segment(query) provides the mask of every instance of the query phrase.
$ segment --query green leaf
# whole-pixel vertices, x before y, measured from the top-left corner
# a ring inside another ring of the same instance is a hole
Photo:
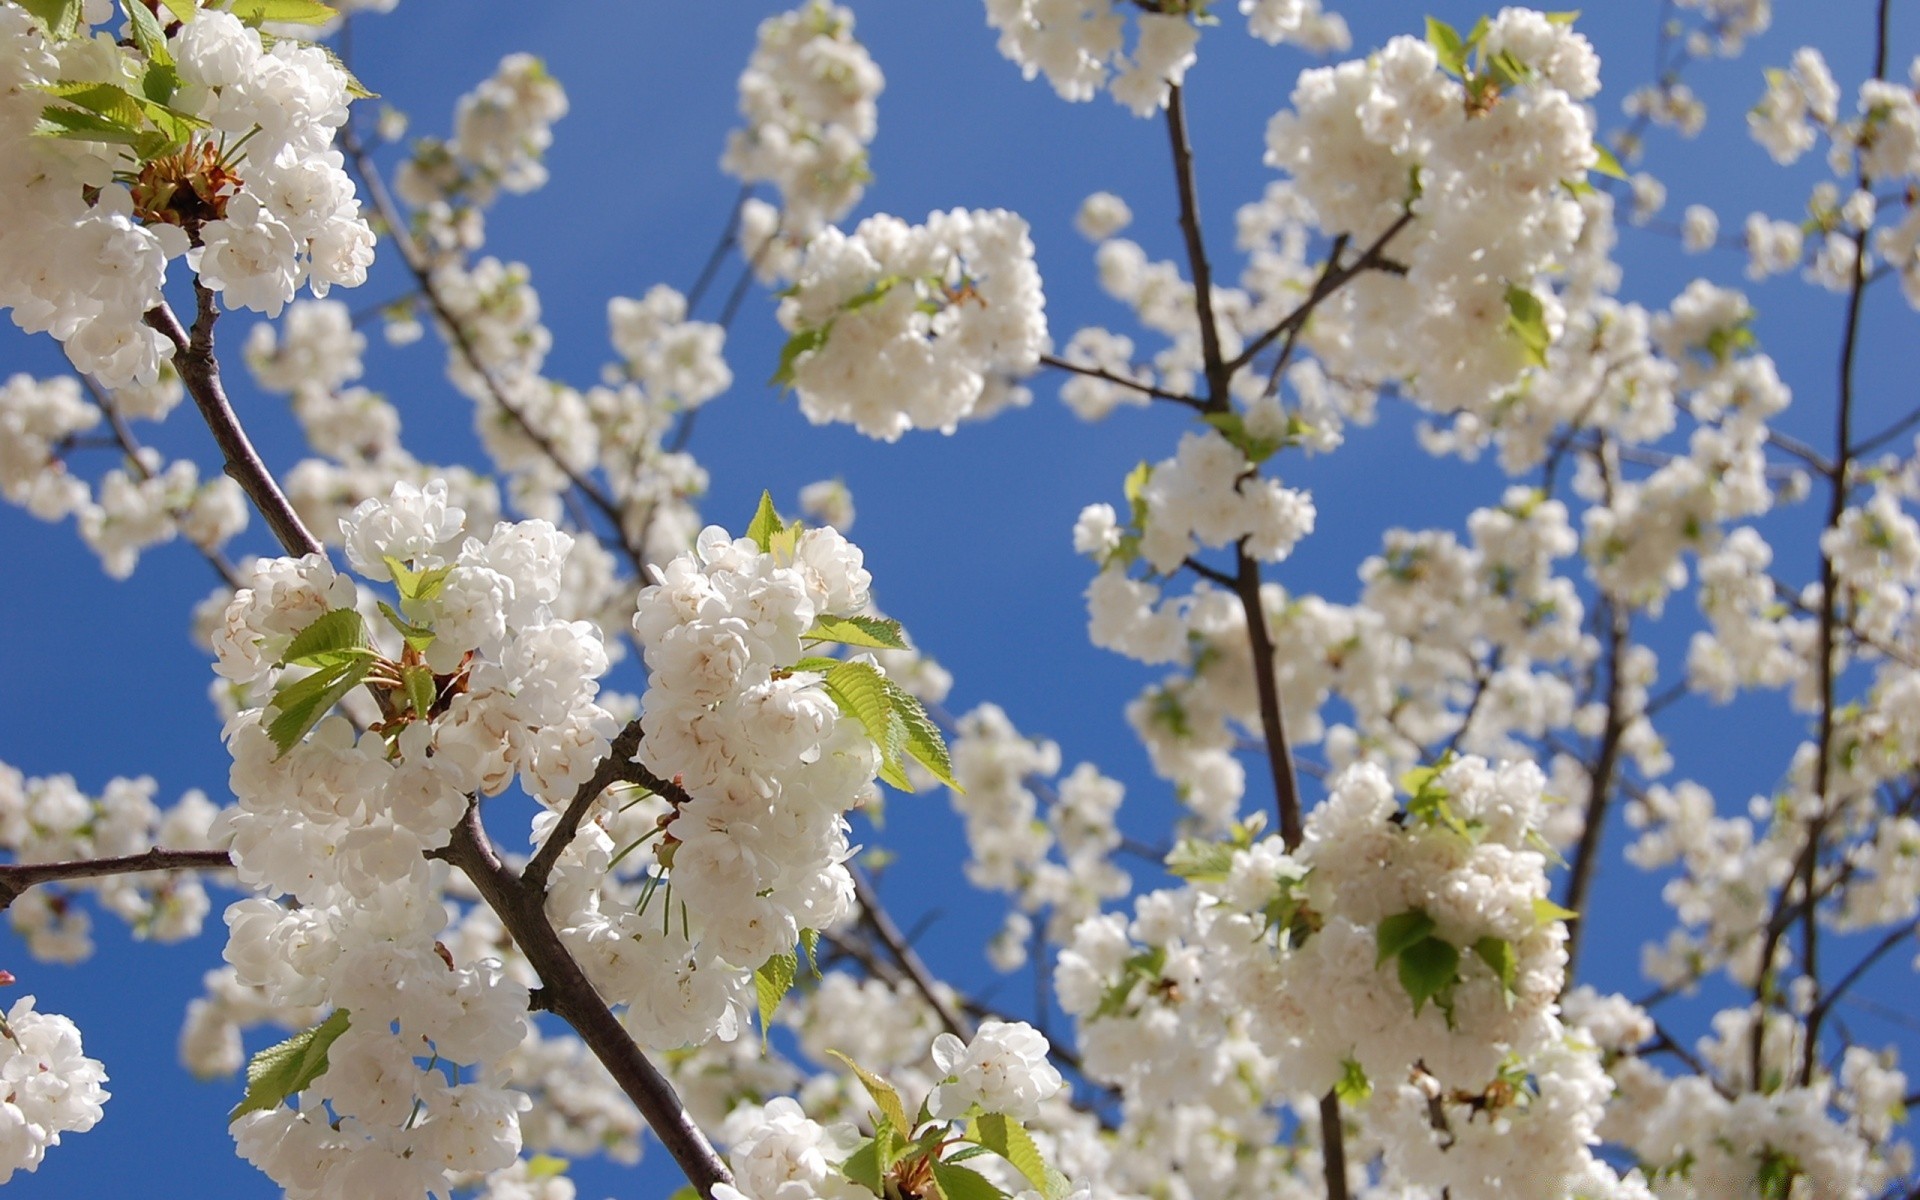
[[[950,754],[938,726],[926,712],[919,700],[890,678],[882,676],[882,681],[894,716],[904,729],[906,752],[940,782],[958,794],[965,793],[954,777]]]
[[[852,312],[880,303],[899,284],[906,280],[902,275],[888,275],[878,280],[866,290],[840,306],[843,312]]]
[[[1342,1075],[1333,1088],[1337,1097],[1344,1102],[1352,1105],[1363,1104],[1372,1094],[1372,1086],[1363,1066],[1357,1060],[1347,1059],[1342,1062]]]
[[[1041,1194],[1043,1200],[1057,1200],[1066,1194],[1069,1184],[1063,1175],[1048,1166],[1030,1135],[1020,1122],[997,1112],[981,1115],[972,1124],[972,1132],[977,1143],[1001,1157],[1016,1168]]]
[[[428,648],[438,635],[430,628],[410,622],[384,601],[377,601],[379,610],[402,636],[411,649],[422,652]]]
[[[883,1172],[879,1162],[878,1139],[865,1139],[858,1147],[841,1165],[840,1169],[847,1179],[866,1188],[877,1196],[883,1194]]]
[[[424,570],[414,570],[408,563],[391,556],[383,556],[382,561],[391,572],[397,590],[405,602],[429,601],[437,597],[444,588],[447,579],[453,569],[452,564]]]
[[[900,622],[885,618],[859,615],[843,617],[824,615],[819,617],[802,637],[812,641],[837,643],[866,648],[910,650]]]
[[[280,660],[280,665],[309,666],[329,666],[369,654],[367,632],[364,621],[358,610],[350,609],[328,610],[295,635]]]
[[[843,664],[845,660],[824,656],[805,656],[795,662],[788,670],[792,672],[825,673],[833,670]]]
[[[1456,77],[1463,77],[1467,72],[1467,45],[1456,29],[1447,23],[1429,15],[1426,19],[1426,40],[1433,49],[1440,64],[1448,73]]]
[[[194,20],[199,8],[198,0],[162,0],[162,4],[172,15],[175,20],[182,22]]]
[[[1152,982],[1158,980],[1165,965],[1166,952],[1164,947],[1151,947],[1130,957],[1125,964],[1121,978],[1116,984],[1109,988],[1089,1020],[1120,1014],[1124,1012],[1135,985],[1140,982]]]
[[[792,986],[797,973],[798,959],[792,952],[772,955],[754,974],[764,1049],[769,1035],[771,1018]]]
[[[546,1154],[536,1154],[527,1160],[526,1176],[532,1180],[537,1180],[555,1177],[564,1174],[570,1164],[568,1159]]]
[[[248,1087],[244,1099],[229,1113],[229,1123],[250,1112],[274,1110],[288,1095],[297,1095],[328,1069],[328,1048],[349,1026],[349,1011],[343,1008],[336,1010],[324,1021],[254,1055],[247,1068]]]
[[[912,788],[900,767],[900,754],[907,741],[907,729],[889,697],[886,678],[867,663],[843,662],[825,675],[824,686],[842,712],[860,721],[882,756],[880,777],[900,790],[911,792]]]
[[[746,530],[745,537],[753,542],[764,553],[770,552],[773,536],[784,528],[784,524],[773,504],[770,493],[764,490],[759,505]]]
[[[83,0],[19,0],[21,7],[37,18],[53,40],[57,42],[71,38],[77,30],[83,7]]]
[[[1624,181],[1628,180],[1629,176],[1615,154],[1604,144],[1596,141],[1593,145],[1596,158],[1594,166],[1589,170],[1605,176]]]
[[[1123,493],[1130,506],[1130,524],[1137,528],[1144,525],[1148,513],[1144,492],[1153,470],[1152,464],[1142,460],[1126,477],[1123,483]]]
[[[1545,14],[1548,21],[1552,24],[1562,26],[1571,26],[1577,21],[1581,14],[1581,10],[1570,10],[1566,11],[1549,12]]]
[[[369,658],[355,658],[322,667],[312,675],[283,687],[276,692],[270,706],[280,712],[268,725],[268,735],[283,755],[323,718],[334,705],[365,678],[371,666]]]
[[[818,328],[804,328],[790,336],[780,352],[777,368],[769,383],[784,389],[792,388],[797,360],[804,354],[815,351],[824,346],[831,331],[832,321]]]
[[[163,111],[172,112],[164,107],[181,85],[177,70],[173,65],[155,62],[150,64],[141,77],[141,93],[148,100],[162,107]]]
[[[1531,67],[1521,61],[1508,50],[1503,50],[1486,62],[1486,74],[1498,84],[1502,91],[1508,90],[1533,78],[1535,73]]]
[[[437,690],[434,673],[430,667],[422,664],[405,666],[402,670],[402,677],[410,709],[417,715],[423,718],[429,715],[437,698]]]
[[[944,1200],[1005,1200],[1007,1194],[996,1187],[983,1176],[970,1168],[935,1159],[930,1162],[936,1188]]]
[[[1435,927],[1431,918],[1422,910],[1414,909],[1382,919],[1376,934],[1377,950],[1376,966],[1400,954],[1409,946],[1429,936]]]
[[[154,12],[139,0],[122,0],[122,7],[128,18],[133,40],[136,46],[152,65],[170,66],[173,62],[168,46],[164,30]]]
[[[144,112],[141,101],[126,89],[113,84],[87,81],[62,81],[45,85],[38,89],[71,105],[100,115],[121,128],[136,129],[143,126]]]
[[[1537,898],[1532,901],[1532,914],[1536,925],[1545,925],[1553,922],[1577,919],[1579,915],[1576,911],[1565,907],[1547,898]]]
[[[1269,458],[1286,444],[1284,438],[1256,437],[1247,431],[1244,417],[1237,412],[1207,414],[1202,420],[1218,432],[1250,462],[1257,465]]]
[[[800,944],[804,952],[809,970],[816,979],[822,978],[817,961],[817,950],[820,938],[819,931],[809,928],[802,928],[800,932]]]
[[[1196,882],[1225,882],[1231,869],[1234,848],[1228,844],[1188,838],[1178,843],[1164,861],[1167,868],[1176,877]]]
[[[1500,982],[1507,1007],[1511,1008],[1516,998],[1517,962],[1514,944],[1509,940],[1488,935],[1480,938],[1473,945],[1472,950],[1494,973]]]
[[[1551,339],[1546,323],[1544,306],[1530,290],[1516,285],[1508,285],[1505,295],[1508,312],[1507,329],[1519,339],[1526,352],[1528,360],[1534,365],[1544,368],[1547,364],[1547,352]]]
[[[834,1050],[827,1050],[828,1055],[838,1060],[851,1070],[862,1083],[873,1100],[881,1115],[897,1130],[907,1133],[913,1129],[907,1117],[904,1105],[897,1091],[887,1082],[863,1068],[846,1055]]]
[[[265,23],[316,25],[326,24],[338,15],[334,9],[316,0],[236,0],[230,10],[245,23],[254,26]]]
[[[96,113],[78,109],[48,106],[32,132],[35,136],[133,146],[138,146],[147,136],[144,131],[129,128]]]
[[[1490,19],[1483,13],[1471,28],[1466,39],[1466,45],[1469,50],[1475,50],[1482,44],[1490,29]]]
[[[1449,1008],[1449,994],[1458,975],[1459,951],[1441,938],[1429,936],[1414,942],[1400,950],[1398,958],[1398,974],[1400,982],[1414,1003],[1416,1017],[1428,1000],[1433,1000],[1442,1008]]]

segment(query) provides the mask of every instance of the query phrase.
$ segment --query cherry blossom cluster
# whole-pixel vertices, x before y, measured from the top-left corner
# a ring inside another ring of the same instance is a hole
[[[35,996],[26,996],[15,1002],[0,1021],[0,1123],[0,1184],[9,1180],[16,1170],[37,1171],[49,1145],[59,1145],[63,1133],[87,1132],[100,1120],[108,1094],[100,1085],[108,1079],[101,1062],[84,1056],[79,1029],[65,1016],[35,1011]]]
[[[774,232],[801,243],[854,208],[871,178],[867,150],[877,131],[876,99],[884,86],[883,74],[854,35],[853,11],[829,0],[807,0],[798,9],[761,21],[754,51],[739,81],[739,108],[746,125],[730,134],[721,166],[747,184],[771,183],[780,195],[777,209],[758,201],[751,216],[743,211],[744,244],[778,254],[767,242]]]
[[[229,306],[276,314],[305,285],[321,296],[333,285],[357,286],[372,261],[373,239],[332,142],[356,85],[322,50],[293,39],[264,46],[260,33],[227,11],[196,8],[165,31],[150,11],[134,23],[127,44],[92,36],[91,22],[51,29],[17,3],[0,7],[0,70],[7,82],[0,108],[1,183],[11,216],[0,236],[0,300],[22,329],[58,337],[77,366],[110,386],[153,382],[171,347],[143,316],[160,303],[169,262],[179,259]],[[57,136],[34,136],[42,119],[65,131]],[[99,80],[91,91],[59,82]]]
[[[988,416],[1016,399],[1004,377],[1031,372],[1048,343],[1041,285],[1025,220],[1004,210],[932,213],[922,226],[881,214],[864,220],[850,235],[830,227],[810,241],[778,315],[790,336],[779,378],[798,392],[802,412],[815,424],[846,421],[868,436],[892,442],[914,427],[952,432],[960,421]]]
[[[165,810],[153,803],[158,784],[150,777],[112,779],[97,797],[84,794],[71,776],[27,777],[10,765],[0,762],[0,844],[17,864],[49,863],[134,855],[157,847],[169,850],[209,850],[217,808],[200,790],[190,790]],[[211,904],[199,878],[185,871],[158,875],[114,876],[69,881],[62,888],[40,887],[22,895],[7,908],[10,924],[37,960],[79,963],[93,955],[90,912],[62,890],[91,892],[102,907],[128,922],[136,936],[166,943],[196,937]]]
[[[1104,89],[1138,116],[1150,116],[1167,104],[1171,88],[1178,86],[1195,61],[1205,5],[1176,4],[1143,9],[1135,14],[1132,48],[1127,47],[1127,12],[1134,7],[1119,0],[1075,0],[1066,4],[1044,0],[986,0],[987,23],[999,32],[999,52],[1019,66],[1027,80],[1043,73],[1063,100],[1086,101]],[[1270,44],[1292,43],[1317,52],[1345,51],[1351,42],[1344,19],[1322,11],[1321,0],[1240,0],[1239,11],[1247,16],[1249,32]]]

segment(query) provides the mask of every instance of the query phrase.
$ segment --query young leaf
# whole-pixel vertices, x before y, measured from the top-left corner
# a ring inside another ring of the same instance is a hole
[[[234,15],[249,25],[272,23],[314,25],[326,24],[338,15],[335,10],[316,0],[236,0],[231,9]]]
[[[908,1121],[903,1103],[898,1093],[889,1083],[861,1067],[849,1057],[837,1051],[829,1050],[828,1054],[848,1067],[860,1080],[874,1101],[880,1113],[897,1130],[908,1134],[913,1127]]]
[[[424,652],[438,636],[432,629],[409,622],[384,601],[377,601],[379,610],[402,636],[408,647],[416,651]]]
[[[570,1165],[569,1159],[547,1154],[535,1154],[527,1159],[526,1176],[533,1181],[563,1175]]]
[[[146,136],[145,131],[130,129],[96,113],[78,109],[48,106],[33,130],[34,136],[132,146],[139,146]]]
[[[830,642],[868,648],[910,650],[900,623],[891,619],[861,615],[842,617],[824,615],[819,617],[802,637],[813,641]]]
[[[1577,919],[1579,914],[1575,911],[1560,905],[1549,899],[1537,898],[1532,901],[1532,914],[1536,925],[1543,925],[1556,921]]]
[[[1349,1104],[1362,1104],[1372,1095],[1372,1086],[1363,1066],[1354,1059],[1343,1060],[1341,1078],[1336,1082],[1334,1090],[1339,1099]]]
[[[1448,1006],[1448,996],[1458,974],[1459,951],[1441,938],[1428,936],[1412,943],[1401,950],[1398,957],[1398,975],[1402,985],[1414,1003],[1414,1012],[1417,1017],[1426,1002],[1431,999],[1444,1008]]]
[[[823,656],[806,656],[796,661],[789,669],[792,672],[824,673],[829,672],[841,665],[844,660]]]
[[[140,100],[124,88],[108,83],[80,81],[64,81],[43,86],[41,90],[71,105],[100,115],[118,127],[135,130],[142,126],[144,114]]]
[[[138,0],[123,0],[122,8],[128,16],[132,37],[136,46],[150,63],[165,66],[173,63],[163,28],[152,10]]]
[[[936,1188],[945,1200],[1006,1200],[1007,1194],[996,1187],[983,1176],[970,1168],[935,1159],[930,1162]]]
[[[756,970],[754,974],[764,1049],[769,1035],[771,1018],[792,986],[797,973],[798,958],[789,952],[772,956]]]
[[[1376,966],[1399,954],[1409,946],[1429,936],[1434,928],[1434,922],[1424,911],[1414,909],[1382,919],[1376,935],[1377,949]]]
[[[324,1021],[254,1055],[247,1068],[248,1087],[244,1098],[229,1114],[229,1123],[251,1112],[273,1110],[287,1097],[301,1092],[327,1069],[329,1047],[349,1026],[349,1011],[343,1008],[336,1010]]]
[[[1624,181],[1628,180],[1629,176],[1615,154],[1604,144],[1596,141],[1593,145],[1596,161],[1590,170],[1605,176]]]
[[[397,590],[405,602],[433,600],[443,589],[447,578],[453,569],[451,565],[416,571],[406,563],[392,556],[383,556],[382,561],[390,570]]]
[[[20,5],[41,22],[53,41],[57,42],[66,40],[75,34],[84,5],[82,0],[20,0]]]
[[[1187,838],[1176,845],[1165,861],[1168,871],[1177,877],[1196,882],[1224,882],[1230,872],[1234,848],[1228,844]]]
[[[423,665],[411,665],[402,668],[402,676],[410,709],[417,715],[424,718],[429,715],[437,697],[437,691],[434,674],[430,667]]]
[[[321,668],[312,675],[281,688],[269,706],[279,711],[268,726],[268,734],[282,756],[323,718],[336,703],[364,679],[372,664],[366,657],[338,662]]]
[[[1429,15],[1426,19],[1426,40],[1434,51],[1441,67],[1454,77],[1463,77],[1467,72],[1467,47],[1457,30],[1447,23]]]
[[[769,383],[784,389],[792,387],[795,368],[800,357],[804,354],[817,350],[825,344],[831,331],[832,321],[818,328],[804,328],[790,336],[780,352],[777,368]]]
[[[824,686],[843,713],[859,720],[881,753],[882,760],[881,777],[902,790],[911,791],[911,786],[900,769],[899,756],[908,736],[906,727],[890,700],[884,676],[867,663],[842,662],[826,675]]]
[[[280,665],[326,666],[363,656],[367,649],[368,638],[364,620],[358,611],[353,609],[335,609],[324,613],[295,635],[280,661]]]
[[[162,0],[162,5],[172,14],[174,21],[185,22],[193,20],[198,10],[198,0]]]
[[[1539,299],[1529,290],[1516,285],[1508,285],[1505,296],[1508,313],[1507,327],[1519,340],[1526,351],[1529,362],[1542,368],[1547,365],[1547,352],[1551,339],[1545,320],[1545,309]]]
[[[883,1171],[879,1162],[878,1138],[865,1140],[841,1165],[841,1171],[849,1180],[866,1188],[877,1196],[883,1194]]]
[[[1050,1168],[1023,1125],[1003,1114],[990,1113],[980,1116],[973,1124],[974,1141],[1012,1164],[1041,1194],[1043,1200],[1059,1200],[1068,1190],[1068,1181],[1057,1171]]]
[[[746,530],[745,537],[753,542],[764,553],[769,552],[773,536],[785,527],[774,506],[769,492],[763,490],[759,505]]]
[[[1517,961],[1513,944],[1509,940],[1488,935],[1480,938],[1472,946],[1473,951],[1494,973],[1500,982],[1507,1005],[1510,1009],[1516,997]]]
[[[938,727],[928,715],[919,700],[891,679],[883,676],[882,681],[894,715],[905,730],[905,750],[940,782],[957,793],[964,794],[964,790],[953,776],[953,768],[948,749]]]
[[[808,967],[813,976],[817,979],[822,978],[817,961],[817,951],[820,935],[818,931],[810,928],[802,928],[800,932],[800,943],[806,959]]]

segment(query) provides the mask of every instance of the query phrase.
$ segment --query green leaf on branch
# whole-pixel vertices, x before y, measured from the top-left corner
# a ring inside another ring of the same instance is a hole
[[[809,928],[802,928],[800,932],[800,945],[804,953],[809,970],[816,980],[822,978],[817,959],[817,950],[820,938],[819,931]]]
[[[1256,437],[1247,430],[1244,416],[1238,412],[1210,413],[1202,419],[1217,431],[1251,463],[1257,464],[1263,463],[1287,443],[1285,438]]]
[[[178,71],[172,64],[150,63],[141,77],[141,93],[146,99],[164,107],[170,101],[180,85]]]
[[[161,0],[163,5],[176,21],[188,22],[194,19],[199,9],[198,0]]]
[[[379,610],[402,636],[408,647],[418,652],[423,652],[436,640],[437,634],[430,628],[407,621],[391,606],[384,601],[377,601]]]
[[[248,25],[255,26],[265,23],[324,25],[338,15],[334,9],[316,0],[236,0],[230,11]]]
[[[756,545],[762,553],[770,552],[773,537],[784,529],[784,524],[772,502],[770,492],[763,490],[759,504],[745,531],[745,537]]]
[[[798,969],[798,957],[790,951],[772,956],[756,970],[754,975],[764,1050],[769,1036],[771,1019],[786,995],[792,988]]]
[[[866,1188],[877,1196],[884,1194],[883,1170],[879,1160],[879,1138],[865,1139],[858,1147],[841,1165],[840,1169],[847,1179]],[[888,1132],[883,1128],[882,1133]]]
[[[82,0],[19,0],[21,7],[38,19],[53,41],[58,42],[71,38],[76,32],[84,5]]]
[[[1537,927],[1558,921],[1575,920],[1580,915],[1575,911],[1546,898],[1537,898],[1532,901],[1532,914]]]
[[[803,355],[820,349],[826,342],[831,332],[832,322],[817,328],[804,328],[791,335],[780,351],[777,368],[769,383],[784,389],[789,389],[793,386],[794,372],[798,359]]]
[[[1342,1062],[1342,1074],[1334,1086],[1335,1095],[1342,1101],[1350,1105],[1362,1104],[1372,1095],[1372,1086],[1363,1066],[1357,1060],[1347,1059]]]
[[[100,115],[118,127],[133,130],[143,127],[144,110],[141,101],[125,88],[109,83],[86,81],[62,81],[41,86],[39,90],[75,107]]]
[[[336,1010],[324,1021],[254,1055],[247,1068],[248,1087],[244,1098],[229,1114],[229,1123],[251,1112],[270,1111],[280,1105],[285,1098],[302,1091],[327,1070],[329,1047],[349,1028],[349,1011],[343,1008]]]
[[[845,660],[826,656],[804,656],[787,669],[791,673],[805,672],[823,674],[831,671],[842,665]]]
[[[1613,151],[1602,143],[1596,141],[1593,145],[1596,161],[1589,171],[1626,182],[1629,178],[1628,174]]]
[[[859,721],[881,754],[880,777],[894,787],[909,792],[914,791],[901,766],[900,756],[907,743],[908,729],[892,701],[885,677],[870,664],[858,662],[841,662],[825,675],[824,686],[841,712]]]
[[[86,110],[48,106],[33,130],[33,135],[64,140],[95,142],[138,147],[152,136],[147,131],[129,128],[100,115]]]
[[[425,718],[430,714],[437,697],[437,688],[434,673],[427,665],[408,665],[401,670],[409,707],[418,717]]]
[[[295,635],[280,660],[280,665],[323,667],[371,656],[364,619],[355,609],[336,609],[327,611]]]
[[[944,1200],[1006,1200],[1007,1194],[996,1187],[983,1176],[970,1168],[933,1158],[930,1162],[936,1189]]]
[[[1130,524],[1135,528],[1143,528],[1147,517],[1147,504],[1144,493],[1153,471],[1153,465],[1143,460],[1126,476],[1123,485],[1123,493],[1130,506]]]
[[[840,306],[842,311],[850,313],[880,303],[896,286],[905,281],[905,277],[897,275],[887,275],[878,280],[865,291],[857,295]]]
[[[408,563],[391,556],[383,556],[382,561],[392,574],[396,589],[405,602],[430,601],[440,594],[453,568],[451,564],[424,570],[415,570]]]
[[[1545,14],[1547,20],[1552,24],[1560,26],[1571,26],[1577,21],[1581,14],[1581,10],[1569,10],[1549,12]]]
[[[1165,966],[1166,952],[1165,947],[1152,947],[1130,957],[1124,965],[1120,980],[1108,990],[1088,1020],[1123,1014],[1134,987],[1141,982],[1156,982]]]
[[[1226,880],[1231,869],[1234,847],[1228,844],[1197,839],[1186,839],[1176,844],[1165,860],[1168,871],[1177,877],[1194,882],[1220,883]]]
[[[1376,933],[1377,951],[1376,966],[1398,955],[1409,946],[1429,936],[1435,927],[1433,920],[1422,910],[1414,909],[1382,919]]]
[[[320,668],[313,674],[278,689],[269,706],[279,712],[269,723],[268,734],[282,756],[310,730],[350,691],[364,680],[372,664],[371,657],[345,659]]]
[[[882,682],[895,716],[905,730],[905,751],[941,783],[957,793],[964,794],[964,790],[954,777],[950,754],[938,726],[926,712],[919,700],[890,678],[882,676]]]
[[[863,1068],[849,1057],[835,1050],[827,1050],[828,1055],[841,1062],[859,1078],[882,1116],[896,1129],[904,1134],[910,1132],[913,1126],[909,1123],[904,1105],[899,1094],[889,1083]]]
[[[1020,1122],[998,1113],[987,1113],[973,1120],[969,1131],[975,1142],[1010,1163],[1041,1195],[1043,1200],[1058,1200],[1066,1194],[1069,1184],[1065,1177],[1048,1165],[1028,1132]]]
[[[138,49],[152,64],[165,66],[173,64],[164,30],[154,12],[139,0],[123,0],[122,7],[128,18],[133,41]]]
[[[1509,940],[1488,935],[1477,940],[1472,947],[1474,954],[1490,968],[1500,982],[1506,1006],[1510,1009],[1516,1000],[1517,962],[1514,944]]]
[[[1545,321],[1545,309],[1540,300],[1528,289],[1515,285],[1508,285],[1505,296],[1508,313],[1507,328],[1522,344],[1529,362],[1543,369],[1547,364],[1547,351],[1552,339]]]
[[[831,642],[865,648],[910,650],[905,638],[903,628],[898,621],[880,617],[859,615],[843,617],[824,615],[817,618],[802,637],[819,642]]]
[[[1398,953],[1398,974],[1400,982],[1414,1003],[1415,1016],[1430,999],[1444,1010],[1450,1010],[1451,989],[1457,980],[1460,956],[1456,948],[1438,937],[1428,936],[1407,945]]]
[[[1429,15],[1426,19],[1426,40],[1435,53],[1440,66],[1456,78],[1463,77],[1467,74],[1468,46],[1456,29],[1446,22]]]

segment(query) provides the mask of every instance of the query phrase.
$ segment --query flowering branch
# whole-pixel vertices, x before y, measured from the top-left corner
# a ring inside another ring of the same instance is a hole
[[[648,783],[652,776],[633,761],[643,735],[641,719],[636,717],[614,738],[607,755],[577,791],[546,840],[528,863],[521,875],[520,884],[533,893],[544,895],[548,879],[555,865],[575,836],[587,813],[605,790],[617,782]]]

